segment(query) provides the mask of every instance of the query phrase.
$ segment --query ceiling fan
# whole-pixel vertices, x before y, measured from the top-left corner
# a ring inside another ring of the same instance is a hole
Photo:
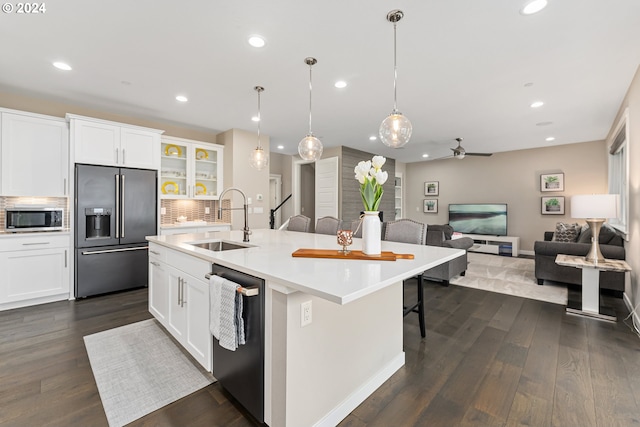
[[[450,148],[453,152],[452,158],[462,159],[466,156],[483,156],[487,157],[492,155],[494,153],[472,153],[466,152],[466,151],[461,145],[461,141],[464,139],[459,137],[454,139],[458,142],[458,144],[456,148]]]

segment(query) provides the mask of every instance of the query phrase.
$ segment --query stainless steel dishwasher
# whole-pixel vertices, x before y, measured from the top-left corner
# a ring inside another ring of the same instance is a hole
[[[260,422],[264,422],[264,304],[264,280],[217,264],[213,264],[211,274],[220,276],[236,283],[243,287],[243,317],[245,328],[245,336],[246,344],[239,346],[234,352],[221,347],[217,339],[213,338],[213,374],[223,387],[253,416]]]

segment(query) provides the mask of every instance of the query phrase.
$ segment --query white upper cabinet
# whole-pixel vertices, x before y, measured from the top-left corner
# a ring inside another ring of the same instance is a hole
[[[161,164],[159,189],[161,197],[167,199],[218,199],[223,187],[223,146],[216,144],[194,141],[172,137],[162,137],[161,150]]]
[[[68,170],[69,144],[68,127],[65,120],[53,117],[7,110],[12,112],[2,111],[0,156],[1,160],[1,178],[0,195],[7,196],[30,196],[63,197],[68,195]]]
[[[147,169],[159,169],[160,164],[159,160],[160,136],[163,131],[95,119],[68,114],[66,118],[70,118],[75,157],[75,163],[79,163]]]

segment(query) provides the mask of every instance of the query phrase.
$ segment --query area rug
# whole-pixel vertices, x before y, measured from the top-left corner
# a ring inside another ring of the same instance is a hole
[[[161,328],[154,318],[83,337],[100,396],[110,427],[120,427],[200,389],[216,381],[211,376],[201,371],[189,360]]]
[[[567,301],[567,286],[563,285],[545,282],[543,286],[538,285],[535,277],[534,266],[534,260],[527,258],[509,257],[487,254],[468,252],[468,267],[465,276],[457,276],[450,281],[451,284],[511,295],[565,305]]]

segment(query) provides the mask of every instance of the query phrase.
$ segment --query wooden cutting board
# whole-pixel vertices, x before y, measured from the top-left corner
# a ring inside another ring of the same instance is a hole
[[[292,257],[319,258],[344,259],[370,260],[395,261],[398,259],[414,259],[414,254],[397,254],[390,251],[382,251],[380,255],[374,256],[364,254],[361,250],[351,250],[348,254],[344,254],[341,250],[323,249],[299,249],[292,253]]]

